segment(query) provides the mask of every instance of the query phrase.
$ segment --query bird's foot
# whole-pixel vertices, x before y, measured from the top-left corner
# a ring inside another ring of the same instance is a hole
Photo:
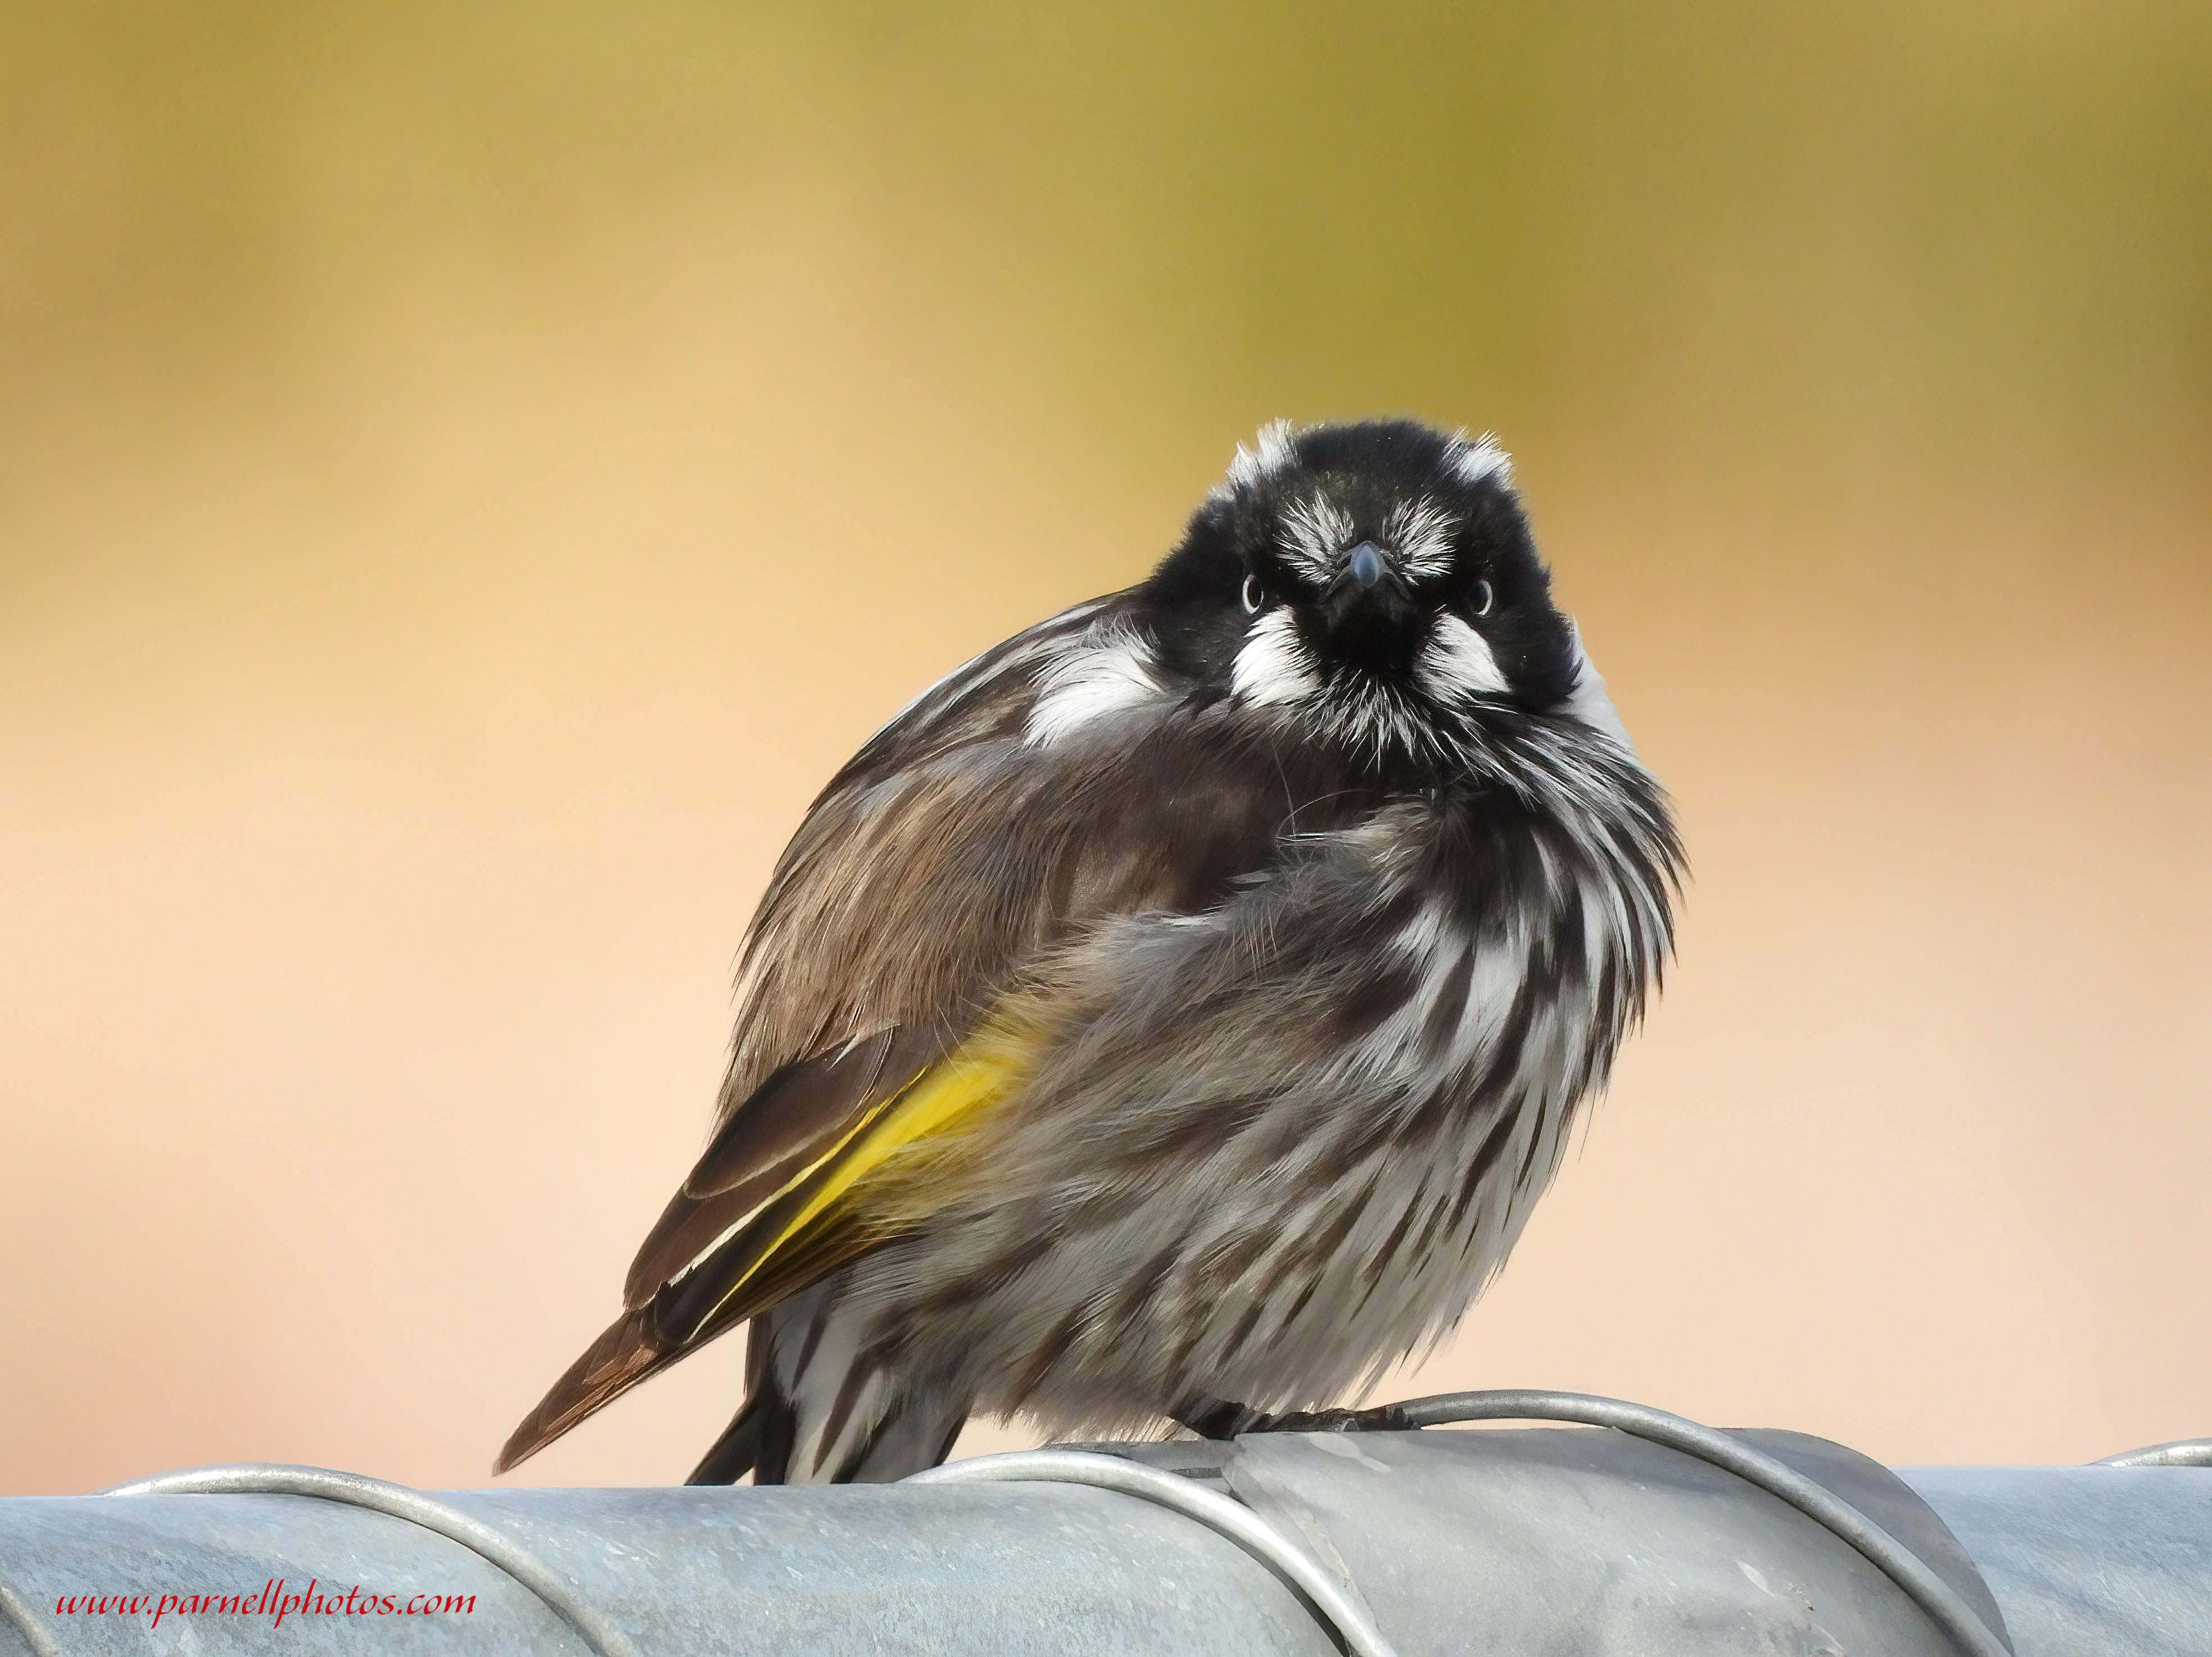
[[[1243,1404],[1196,1393],[1176,1406],[1170,1417],[1203,1439],[1224,1440],[1251,1433],[1279,1432],[1410,1431],[1413,1425],[1400,1405],[1385,1405],[1360,1410],[1339,1409],[1266,1414]]]

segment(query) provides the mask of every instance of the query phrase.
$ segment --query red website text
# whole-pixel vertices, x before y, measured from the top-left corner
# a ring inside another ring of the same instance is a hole
[[[343,1592],[320,1589],[319,1579],[313,1579],[303,1591],[288,1592],[285,1579],[270,1579],[260,1591],[231,1594],[160,1593],[70,1595],[57,1598],[57,1615],[118,1615],[149,1617],[155,1628],[165,1617],[267,1617],[278,1627],[290,1616],[406,1616],[472,1614],[476,1608],[477,1595],[429,1593],[396,1594],[365,1593],[356,1583]]]

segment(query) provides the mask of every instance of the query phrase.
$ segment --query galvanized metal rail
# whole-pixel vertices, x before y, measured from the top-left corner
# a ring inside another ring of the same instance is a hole
[[[957,1463],[894,1486],[722,1490],[420,1492],[348,1472],[274,1465],[206,1469],[131,1482],[98,1497],[0,1500],[0,1645],[42,1656],[258,1648],[266,1630],[179,1612],[158,1621],[69,1611],[79,1588],[216,1585],[242,1572],[314,1573],[321,1582],[460,1585],[476,1616],[385,1626],[378,1646],[520,1654],[564,1643],[607,1657],[706,1650],[1161,1651],[1399,1657],[1460,1649],[1746,1653],[1793,1643],[1912,1657],[2203,1657],[2212,1639],[2212,1439],[2146,1447],[2081,1469],[1887,1469],[1802,1435],[1721,1432],[1647,1406],[1584,1394],[1505,1392],[1445,1395],[1398,1407],[1413,1427],[1513,1420],[1575,1422],[1569,1429],[1253,1435],[1238,1441],[1032,1452]],[[305,1652],[358,1647],[330,1615],[287,1623],[282,1638]]]
[[[2010,1647],[1927,1563],[1854,1506],[1794,1468],[1735,1437],[1654,1407],[1600,1396],[1545,1391],[1504,1390],[1437,1395],[1396,1406],[1415,1428],[1480,1421],[1544,1420],[1614,1429],[1698,1458],[1784,1501],[1851,1546],[1912,1598],[1966,1657],[2014,1657]]]

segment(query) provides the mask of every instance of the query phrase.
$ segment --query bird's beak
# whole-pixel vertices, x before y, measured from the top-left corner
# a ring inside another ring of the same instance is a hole
[[[1372,541],[1362,541],[1347,552],[1337,575],[1322,594],[1317,608],[1331,635],[1389,631],[1404,620],[1412,609],[1405,584],[1389,558]]]

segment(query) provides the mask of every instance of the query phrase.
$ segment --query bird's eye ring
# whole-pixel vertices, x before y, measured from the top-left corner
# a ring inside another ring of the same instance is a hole
[[[1493,607],[1494,596],[1492,588],[1487,581],[1479,580],[1474,584],[1470,595],[1470,605],[1474,614],[1479,617],[1487,615]]]
[[[1257,574],[1248,574],[1243,583],[1241,595],[1243,606],[1247,613],[1256,614],[1263,607],[1264,597]]]

